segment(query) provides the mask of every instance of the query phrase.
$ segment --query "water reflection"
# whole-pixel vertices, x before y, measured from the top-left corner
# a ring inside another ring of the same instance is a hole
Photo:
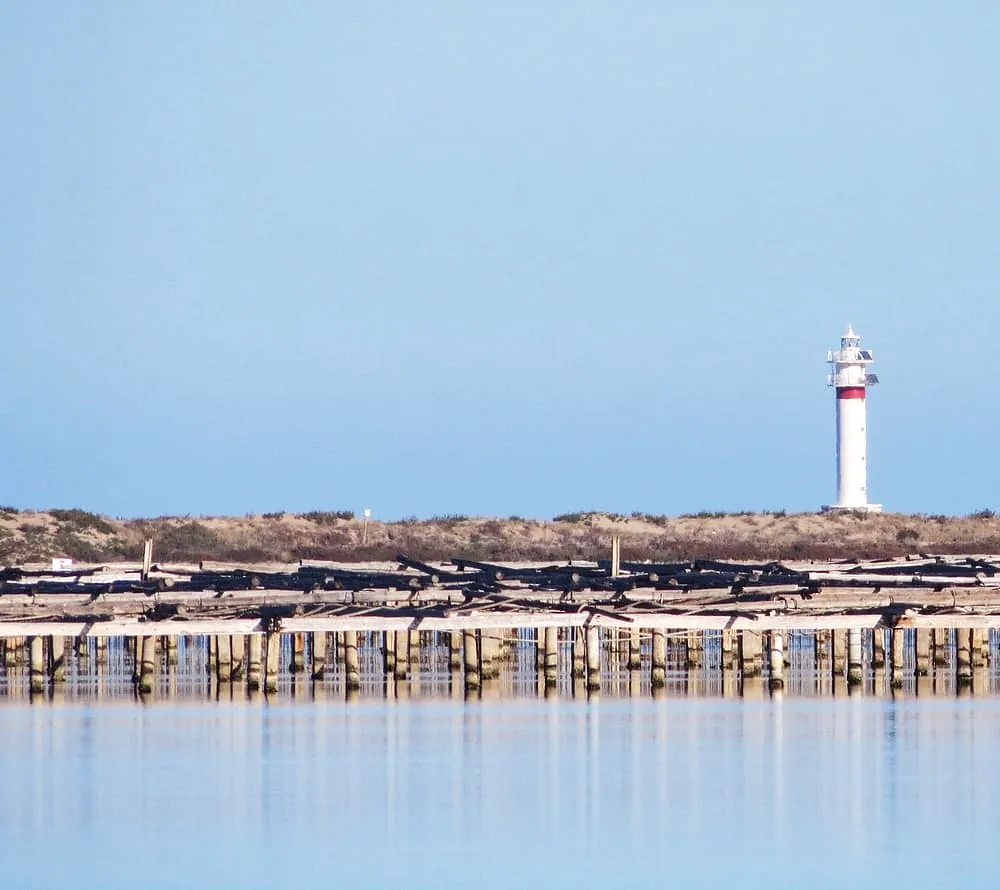
[[[84,700],[71,707],[9,707],[0,736],[0,775],[8,803],[0,812],[6,885],[24,887],[76,884],[114,888],[135,885],[138,868],[149,886],[181,886],[179,876],[197,874],[199,883],[246,887],[291,886],[300,881],[356,887],[498,887],[545,878],[554,886],[626,886],[635,881],[713,886],[736,873],[745,887],[835,886],[852,879],[866,886],[882,880],[922,887],[987,877],[1000,770],[992,742],[1000,728],[1000,703],[978,699],[769,696],[759,680],[740,698],[674,696],[517,699],[469,703],[430,698],[390,702],[369,699],[301,704],[288,697],[210,704],[163,702],[153,709]]]

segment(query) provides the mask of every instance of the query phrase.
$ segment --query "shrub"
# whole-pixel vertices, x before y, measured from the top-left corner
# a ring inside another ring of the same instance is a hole
[[[343,510],[338,511],[313,511],[303,514],[301,517],[320,525],[330,525],[334,524],[338,521],[349,521],[354,519],[355,515],[353,511]]]
[[[984,509],[979,511],[969,514],[968,518],[973,519],[979,519],[984,520],[996,518],[996,514],[991,509]]]
[[[91,530],[106,534],[114,534],[114,527],[98,515],[81,509],[53,509],[48,511],[51,516],[63,525],[68,532],[79,532]]]

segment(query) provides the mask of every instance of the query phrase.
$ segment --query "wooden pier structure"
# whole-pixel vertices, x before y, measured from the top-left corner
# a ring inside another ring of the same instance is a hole
[[[893,686],[946,665],[961,687],[993,659],[993,629],[1000,629],[1000,557],[920,557],[880,562],[784,563],[683,562],[658,564],[621,561],[619,547],[613,543],[611,560],[601,563],[510,565],[459,558],[431,565],[400,555],[394,564],[219,568],[154,566],[148,546],[142,566],[92,567],[60,572],[16,567],[0,570],[0,680],[25,675],[34,693],[65,683],[68,665],[99,664],[110,649],[120,652],[138,692],[151,692],[156,677],[176,664],[179,641],[204,640],[203,668],[219,685],[242,681],[248,688],[275,691],[282,671],[316,682],[336,671],[348,690],[359,688],[364,676],[403,681],[419,668],[431,645],[454,683],[473,695],[513,659],[527,660],[546,689],[568,676],[597,691],[608,665],[641,675],[652,689],[664,687],[670,669],[712,668],[741,678],[764,677],[773,690],[783,687],[791,651],[808,650],[811,667],[857,685],[870,670],[884,670]]]

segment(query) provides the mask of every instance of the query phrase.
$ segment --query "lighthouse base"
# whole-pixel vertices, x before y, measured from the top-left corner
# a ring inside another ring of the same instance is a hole
[[[866,514],[875,513],[881,513],[883,510],[883,504],[869,504],[859,505],[825,505],[821,507],[821,513],[862,513]]]

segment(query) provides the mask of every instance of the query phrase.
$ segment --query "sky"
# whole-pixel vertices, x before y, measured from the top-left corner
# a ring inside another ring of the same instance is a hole
[[[126,517],[372,508],[375,518],[456,514],[540,517],[584,509],[675,514],[705,510],[814,510],[836,498],[834,401],[824,361],[850,321],[874,352],[881,383],[869,397],[869,496],[901,512],[962,513],[1000,505],[996,453],[1000,427],[994,360],[1000,319],[1000,5],[984,2],[526,2],[146,2],[41,2],[0,10],[0,302],[5,334],[0,352],[0,502],[24,509],[75,507]]]

